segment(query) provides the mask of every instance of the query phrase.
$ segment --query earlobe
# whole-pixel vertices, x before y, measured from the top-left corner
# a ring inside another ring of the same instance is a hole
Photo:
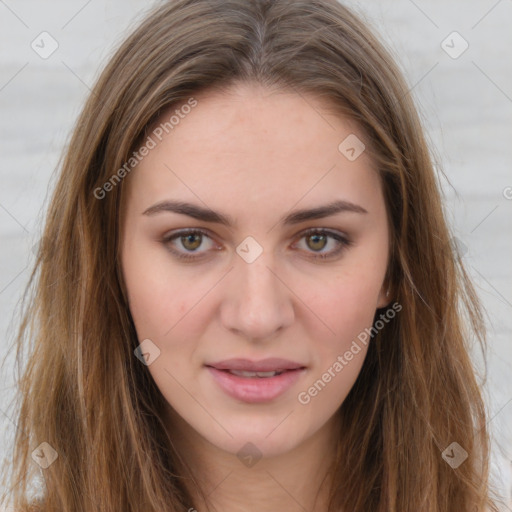
[[[379,300],[377,306],[378,309],[383,308],[387,306],[391,303],[391,293],[389,289],[386,285],[384,285],[381,290],[380,294],[379,295]]]

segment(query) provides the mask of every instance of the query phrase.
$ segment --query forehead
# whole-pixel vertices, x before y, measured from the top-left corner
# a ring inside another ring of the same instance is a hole
[[[311,94],[279,89],[270,89],[260,85],[243,83],[234,85],[226,90],[204,91],[195,97],[198,105],[182,119],[173,131],[175,143],[190,153],[231,154],[245,154],[267,156],[287,160],[310,156],[317,161],[322,154],[326,158],[338,152],[339,136],[356,133],[363,138],[358,127],[352,122],[338,114],[334,114],[334,106],[325,99]],[[161,121],[169,117],[168,113],[162,116]]]
[[[204,91],[193,96],[196,102],[193,108],[180,111],[179,105],[165,112],[152,127],[150,131],[168,121],[177,110],[180,114],[168,131],[131,174],[132,192],[142,203],[166,199],[166,195],[178,194],[188,198],[203,199],[207,205],[214,195],[218,204],[242,202],[254,210],[258,205],[287,208],[300,201],[304,207],[320,198],[327,200],[343,198],[354,201],[372,202],[380,191],[379,179],[372,162],[365,152],[352,162],[340,150],[340,144],[349,137],[356,137],[363,142],[364,136],[355,123],[334,112],[334,106],[321,97],[287,90],[272,90],[255,84],[238,84],[225,91]]]

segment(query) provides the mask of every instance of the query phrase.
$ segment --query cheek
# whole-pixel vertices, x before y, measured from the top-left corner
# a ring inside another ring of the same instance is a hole
[[[194,305],[198,300],[197,294],[179,292],[179,294],[171,293],[169,286],[162,286],[162,283],[158,283],[154,286],[147,286],[149,281],[139,282],[131,288],[130,309],[139,338],[151,338],[160,343],[171,344],[173,339],[178,339],[185,341],[182,335],[176,336],[180,331],[193,338],[194,327],[199,325]],[[182,282],[173,282],[172,288],[182,290]],[[192,315],[196,321],[192,323]]]
[[[164,252],[140,247],[136,249],[124,251],[122,261],[123,276],[125,280],[131,314],[136,328],[139,339],[149,338],[161,341],[171,336],[174,330],[179,329],[201,296],[201,290],[206,287],[207,283],[202,283],[200,279],[190,279],[182,272],[173,271],[173,267],[166,261]]]
[[[327,345],[344,345],[359,334],[365,328],[371,326],[375,314],[377,301],[381,286],[381,276],[371,276],[369,272],[347,272],[336,275],[313,293],[307,294],[305,283],[303,289],[304,301],[316,315],[311,315],[311,321],[316,321],[317,327],[319,318],[326,329],[322,329],[324,340],[330,340]]]
[[[298,399],[301,404],[310,403],[318,415],[325,414],[341,405],[353,386],[363,365],[371,339],[368,334],[374,319],[377,300],[385,267],[368,266],[361,260],[361,265],[347,265],[335,274],[305,300],[327,327],[318,332],[319,322],[312,319],[308,328],[311,341],[313,368],[311,376]],[[303,291],[307,289],[304,282]]]
[[[299,403],[306,406],[312,416],[322,417],[326,414],[330,414],[340,406],[352,388],[362,368],[367,352],[370,339],[365,329],[369,329],[372,325],[375,313],[375,302],[378,289],[372,281],[363,281],[355,276],[349,279],[345,276],[332,282],[323,288],[323,293],[311,295],[308,300],[314,307],[315,311],[327,327],[321,331],[323,335],[315,335],[315,326],[318,332],[319,320],[312,320],[309,328],[311,347],[312,372],[297,397]]]

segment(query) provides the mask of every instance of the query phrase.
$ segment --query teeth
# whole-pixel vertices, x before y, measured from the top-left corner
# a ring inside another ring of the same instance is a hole
[[[235,370],[228,370],[228,372],[234,375],[242,377],[251,378],[259,377],[260,378],[264,378],[273,377],[277,375],[280,375],[285,370],[280,370],[264,372],[241,371]]]

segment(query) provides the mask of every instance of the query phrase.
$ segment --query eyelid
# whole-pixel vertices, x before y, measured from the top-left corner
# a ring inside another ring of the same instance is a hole
[[[326,234],[335,238],[337,237],[343,240],[348,243],[352,243],[348,235],[340,231],[329,228],[317,227],[312,227],[304,230],[298,233],[297,236],[301,238],[308,235],[318,233],[322,234]]]

